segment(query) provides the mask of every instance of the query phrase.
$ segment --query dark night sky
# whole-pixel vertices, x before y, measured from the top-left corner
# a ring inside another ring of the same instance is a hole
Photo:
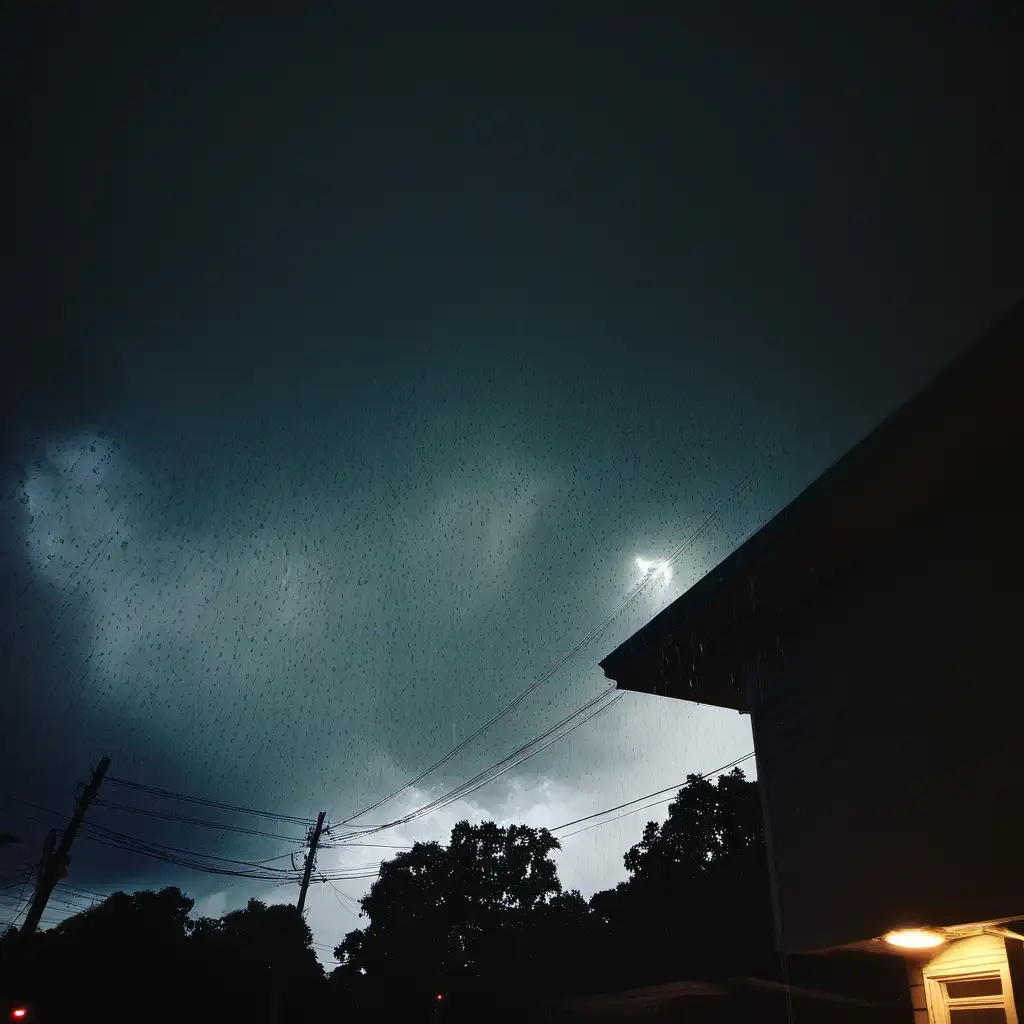
[[[2,718],[7,794],[65,812],[92,762],[107,752],[117,776],[292,814],[351,813],[420,772],[572,647],[639,584],[635,556],[663,557],[746,479],[706,534],[679,557],[672,581],[651,582],[589,647],[486,736],[388,808],[409,809],[493,762],[601,690],[600,658],[742,540],[1021,296],[1024,161],[1016,138],[1023,92],[1014,5],[772,5],[698,2],[677,18],[259,16],[208,18],[34,6],[9,23],[16,261],[4,378]],[[443,836],[461,814],[553,825],[709,769],[751,749],[745,718],[628,695],[608,712],[465,802],[380,837],[381,844]],[[75,855],[80,886],[180,883],[214,913],[268,889],[174,870],[82,841]],[[643,828],[642,814],[565,841],[562,880],[588,893],[622,878],[621,854]],[[268,857],[288,847],[96,809],[94,820],[136,835],[233,857]],[[320,885],[310,900],[317,940],[330,944],[357,923]],[[33,858],[45,828],[0,799],[1,826],[30,840],[3,863]],[[326,853],[322,864],[377,863],[386,849]]]

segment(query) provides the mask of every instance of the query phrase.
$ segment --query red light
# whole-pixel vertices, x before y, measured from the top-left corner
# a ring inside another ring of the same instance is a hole
[[[439,993],[435,996],[437,1001],[442,1001],[444,997],[443,994]]]
[[[19,1020],[26,1018],[27,1014],[27,1010],[24,1008],[17,1008],[12,1011],[11,1015],[12,1019]]]

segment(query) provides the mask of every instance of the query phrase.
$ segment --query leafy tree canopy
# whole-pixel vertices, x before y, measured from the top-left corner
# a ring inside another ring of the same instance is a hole
[[[161,947],[184,942],[191,930],[190,914],[195,902],[175,887],[168,887],[156,892],[146,890],[129,894],[122,891],[115,892],[93,908],[67,918],[46,934],[50,941],[72,942],[79,940],[89,943],[119,946],[136,941],[135,936],[145,933],[148,945]]]
[[[647,823],[641,841],[625,853],[624,864],[631,876],[614,889],[594,894],[589,904],[608,936],[601,947],[614,951],[615,965],[607,967],[606,973],[625,973],[630,984],[678,978],[682,969],[692,976],[726,970],[753,969],[772,957],[773,941],[770,895],[758,788],[737,768],[716,782],[692,774],[671,803],[666,821]]]
[[[167,1022],[180,1020],[213,1021],[240,1019],[253,1022],[285,1020],[285,1011],[315,990],[324,973],[312,950],[310,929],[293,905],[266,905],[256,899],[219,919],[191,919],[194,902],[175,887],[158,891],[116,892],[99,904],[25,940],[6,940],[0,964],[0,990],[14,988],[47,1019]]]
[[[534,939],[532,933],[544,922],[587,915],[586,905],[578,893],[563,894],[551,854],[560,847],[549,831],[516,824],[504,828],[491,821],[475,826],[464,821],[454,826],[447,848],[438,843],[420,843],[381,866],[382,873],[360,905],[371,921],[366,928],[350,933],[335,951],[344,971],[374,978],[415,977],[425,986],[438,985],[443,978],[455,984],[493,976],[501,963],[507,971]]]
[[[743,771],[737,767],[728,774],[720,776],[716,785],[704,777],[691,774],[669,806],[667,819],[661,824],[652,821],[647,823],[641,841],[624,855],[625,868],[636,878],[646,878],[671,869],[677,876],[681,867],[696,880],[713,873],[718,865],[731,860],[751,849],[761,849],[763,845],[760,800],[756,784],[746,780]]]
[[[256,899],[250,899],[246,907],[230,912],[218,920],[201,919],[193,924],[193,940],[205,948],[278,974],[308,976],[322,973],[312,949],[312,931],[295,906],[288,904],[268,905]]]

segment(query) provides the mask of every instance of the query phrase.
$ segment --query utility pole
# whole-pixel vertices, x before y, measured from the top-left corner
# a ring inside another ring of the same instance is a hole
[[[40,869],[36,891],[21,931],[21,936],[29,936],[35,933],[52,891],[63,875],[69,860],[70,849],[88,808],[97,795],[110,763],[110,757],[104,757],[100,761],[78,802],[71,820],[63,834],[55,852],[50,853],[53,848],[49,835],[44,846],[44,856]]]
[[[45,837],[37,874],[36,891],[42,888],[45,882],[46,871],[56,848],[57,840],[57,833],[56,829],[50,829]]]
[[[300,916],[303,912],[307,891],[318,845],[326,816],[326,811],[320,811],[310,839],[310,848],[306,860],[297,906]]]

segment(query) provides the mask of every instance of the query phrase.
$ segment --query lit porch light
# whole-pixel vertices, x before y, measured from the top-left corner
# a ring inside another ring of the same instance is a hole
[[[891,945],[907,949],[919,949],[932,948],[943,944],[946,940],[944,936],[938,932],[925,929],[902,929],[889,932],[884,937],[885,941]]]

